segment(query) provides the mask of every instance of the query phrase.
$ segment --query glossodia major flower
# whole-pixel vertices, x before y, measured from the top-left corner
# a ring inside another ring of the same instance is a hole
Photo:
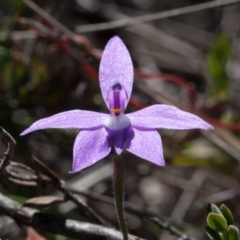
[[[100,86],[103,98],[109,110],[109,114],[95,112],[82,110],[73,110],[64,112],[45,118],[39,120],[35,122],[20,135],[24,135],[37,130],[51,128],[76,129],[81,129],[75,140],[73,151],[73,164],[72,171],[76,172],[90,166],[103,158],[109,154],[113,145],[117,154],[120,155],[124,149],[144,159],[161,166],[165,165],[161,138],[156,129],[200,129],[211,130],[213,127],[197,116],[181,110],[173,106],[160,104],[154,105],[138,111],[129,114],[125,114],[125,110],[131,96],[133,81],[133,66],[131,58],[126,47],[119,37],[115,36],[109,41],[104,50],[100,65],[99,76]]]

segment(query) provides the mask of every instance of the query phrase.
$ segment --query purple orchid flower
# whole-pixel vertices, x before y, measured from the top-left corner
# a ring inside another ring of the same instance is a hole
[[[45,118],[39,120],[34,123],[20,135],[24,135],[37,130],[51,128],[76,129],[82,129],[76,138],[73,150],[73,164],[72,171],[77,172],[93,164],[107,156],[110,153],[112,144],[117,154],[120,155],[124,149],[140,157],[160,166],[165,166],[163,154],[163,149],[160,135],[155,128],[164,129],[201,129],[210,130],[214,128],[199,117],[169,105],[157,104],[129,114],[125,114],[125,110],[131,96],[133,80],[133,64],[129,53],[126,47],[119,37],[115,36],[109,41],[104,50],[100,65],[99,77],[102,96],[111,114],[108,114],[82,110],[73,110],[64,112]]]

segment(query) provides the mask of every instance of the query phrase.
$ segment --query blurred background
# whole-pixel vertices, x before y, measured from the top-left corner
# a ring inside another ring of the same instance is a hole
[[[216,129],[210,132],[195,130],[188,131],[160,130],[163,142],[167,167],[161,168],[128,153],[124,154],[125,164],[125,199],[127,203],[147,212],[155,214],[195,239],[207,239],[204,231],[207,203],[226,204],[232,211],[236,221],[240,223],[240,193],[239,189],[240,173],[240,140],[239,136],[240,82],[240,3],[196,11],[190,9],[189,13],[176,16],[130,26],[114,28],[111,23],[113,21],[147,15],[207,2],[200,0],[70,0],[33,1],[39,8],[35,7],[30,0],[1,0],[0,5],[0,125],[8,131],[18,141],[13,161],[20,162],[32,167],[31,154],[37,157],[64,180],[73,189],[89,193],[84,198],[91,207],[113,226],[118,227],[114,206],[101,198],[112,201],[112,155],[93,166],[76,174],[70,174],[72,161],[72,148],[77,131],[54,130],[38,131],[23,137],[18,135],[33,122],[38,119],[67,110],[82,109],[107,112],[100,91],[98,80],[98,69],[102,50],[109,39],[115,35],[120,36],[129,49],[135,68],[135,79],[132,98],[126,112],[134,111],[155,103],[171,104],[198,115],[213,125]],[[154,240],[158,239],[165,240],[178,239],[148,220],[148,215],[127,213],[128,228],[131,233],[143,238]],[[0,174],[0,191],[20,204],[33,197],[60,194],[53,188],[47,188],[24,186],[10,181]],[[8,217],[0,215],[0,239],[29,239],[29,229],[21,227]],[[80,211],[76,211],[76,206],[69,201],[43,210],[65,217],[88,222],[91,221]],[[59,235],[54,235],[40,230],[39,232],[45,239],[64,240],[69,239]],[[108,23],[105,30],[99,31],[92,28],[93,24]],[[6,146],[1,141],[0,150],[2,156]]]

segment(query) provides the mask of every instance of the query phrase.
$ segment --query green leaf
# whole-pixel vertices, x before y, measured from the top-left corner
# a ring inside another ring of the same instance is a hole
[[[211,204],[211,212],[216,213],[220,215],[224,216],[220,209],[214,204]]]
[[[8,48],[4,47],[6,46],[0,45],[0,56],[8,56],[9,55],[9,51]]]
[[[231,211],[223,204],[222,204],[220,208],[221,211],[223,215],[227,221],[228,225],[232,225],[234,221]]]
[[[207,217],[207,222],[210,227],[215,230],[221,232],[221,231],[225,231],[227,228],[227,222],[225,218],[223,216],[216,213],[209,213]]]
[[[25,197],[20,196],[11,194],[12,195],[9,195],[11,199],[21,204],[22,204],[27,201],[27,198]]]
[[[25,4],[23,2],[16,0],[9,0],[8,2],[7,0],[8,6],[9,7],[11,11],[24,13],[24,11],[26,8]]]
[[[224,236],[225,236],[224,233],[219,233],[219,234],[222,239],[222,240],[226,240]]]
[[[219,233],[215,230],[208,226],[205,226],[206,233],[211,240],[222,240],[222,239]]]
[[[239,231],[237,227],[232,225],[230,225],[227,230],[227,238],[225,239],[230,240],[238,240],[239,238]]]
[[[210,50],[208,56],[207,61],[208,65],[208,69],[210,73],[213,80],[213,88],[212,86],[213,91],[211,94],[215,96],[220,94],[222,93],[226,93],[223,95],[228,95],[229,79],[225,71],[225,68],[228,61],[230,57],[232,52],[232,48],[231,43],[229,39],[224,33],[220,33],[218,36],[216,41]]]
[[[64,236],[59,235],[55,235],[54,238],[54,240],[67,240],[70,239]]]

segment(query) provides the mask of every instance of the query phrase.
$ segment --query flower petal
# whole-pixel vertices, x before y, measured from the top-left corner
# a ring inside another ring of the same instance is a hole
[[[162,143],[161,138],[159,134],[156,130],[151,130],[136,128],[132,128],[132,131],[129,131],[128,137],[128,141],[127,141],[125,146],[128,151],[138,156],[155,164],[160,166],[164,166],[165,164],[165,160],[164,162]]]
[[[131,126],[131,124],[130,120],[125,114],[121,114],[117,116],[111,114],[105,119],[104,124],[105,128],[108,133],[109,138],[113,143],[115,147],[115,150],[118,155],[120,155],[123,149],[127,134]]]
[[[122,129],[118,130],[113,130],[106,128],[106,130],[108,133],[109,138],[113,144],[114,144],[116,153],[119,155],[122,153],[124,146],[124,144],[127,138],[128,138],[128,134],[130,126],[130,125]]]
[[[168,105],[158,104],[159,105],[154,105],[126,115],[130,118],[132,126],[137,126],[147,128],[153,128],[174,129],[201,129],[210,130],[214,128],[209,124],[197,116],[193,114],[183,111],[173,106]]]
[[[128,101],[125,102],[125,108],[131,96],[133,80],[133,67],[131,58],[129,53],[126,47],[122,41],[119,37],[115,36],[115,37],[111,38],[107,44],[103,52],[102,58],[100,63],[99,76],[100,84],[102,95],[107,106],[109,109],[108,99],[111,87],[113,87],[116,83],[120,83],[124,88],[126,90]]]
[[[98,161],[102,159],[110,153],[111,147],[108,139],[108,135],[104,127],[99,129],[83,130],[80,131],[75,140],[73,152],[73,164],[72,171],[75,172],[79,171],[87,167],[92,165]]]
[[[51,128],[58,128],[71,129],[92,128],[103,125],[104,121],[108,116],[108,114],[105,114],[91,111],[77,110],[70,110],[72,111],[68,111],[57,114],[54,115],[46,118],[41,119],[35,122],[28,128],[19,135],[24,135],[37,130]]]

